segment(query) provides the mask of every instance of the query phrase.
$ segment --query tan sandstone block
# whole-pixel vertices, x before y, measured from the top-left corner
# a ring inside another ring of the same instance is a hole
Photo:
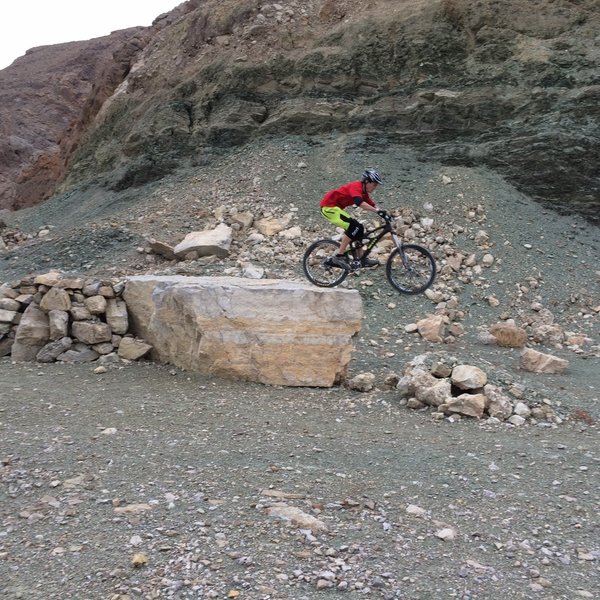
[[[552,355],[539,352],[530,348],[527,348],[522,351],[520,364],[521,368],[530,372],[552,374],[560,374],[565,372],[569,365],[568,361]]]
[[[527,342],[527,335],[525,331],[514,324],[504,323],[497,323],[490,328],[490,332],[496,340],[499,346],[508,347],[523,347]]]
[[[164,277],[142,276],[129,278],[123,296],[128,306],[131,332],[153,346],[153,358],[182,368],[226,377],[279,385],[328,387],[344,379],[353,348],[352,338],[361,328],[362,304],[358,291],[352,290],[318,288],[307,283],[282,280],[253,280],[228,277]]]

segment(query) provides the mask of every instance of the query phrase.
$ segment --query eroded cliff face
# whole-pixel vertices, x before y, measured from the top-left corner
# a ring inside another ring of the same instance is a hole
[[[600,84],[598,73],[600,16],[595,0],[512,0],[496,1],[458,0],[284,1],[274,4],[250,0],[191,0],[177,9],[162,27],[153,29],[130,55],[120,84],[104,95],[89,87],[79,92],[87,101],[86,117],[74,110],[75,126],[64,127],[52,142],[57,150],[21,166],[17,189],[32,192],[13,196],[12,204],[6,202],[6,189],[17,184],[13,178],[0,182],[3,205],[15,207],[37,202],[52,192],[35,181],[66,178],[58,189],[64,192],[90,180],[117,191],[143,185],[188,164],[207,164],[215,155],[263,136],[336,134],[359,130],[380,146],[402,144],[417,150],[424,158],[458,164],[482,164],[494,168],[531,196],[565,204],[597,202],[600,190],[598,173]],[[20,161],[4,150],[0,155],[3,171],[8,160]],[[51,123],[68,121],[58,110]]]
[[[93,130],[96,114],[126,77],[140,52],[157,33],[180,16],[183,7],[157,18],[151,28],[138,27],[114,32],[106,36],[90,40],[33,48],[7,68],[0,71],[0,207],[12,210],[33,206],[52,196],[68,171],[70,161],[83,136]]]
[[[143,32],[134,29],[118,32],[108,36],[85,42],[78,42],[35,48],[0,72],[0,208],[16,209],[34,205],[51,196],[57,185],[64,177],[68,161],[77,145],[82,134],[90,125],[94,114],[127,74],[132,59],[145,43]]]

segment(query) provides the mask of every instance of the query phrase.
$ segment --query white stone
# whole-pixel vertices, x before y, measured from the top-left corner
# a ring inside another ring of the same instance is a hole
[[[487,404],[487,397],[483,394],[472,394],[466,393],[459,396],[451,398],[445,403],[440,406],[440,410],[449,413],[456,413],[477,418],[482,418]]]
[[[415,392],[417,400],[431,406],[439,406],[448,402],[451,397],[451,384],[449,380],[444,378],[445,379],[436,379],[432,386],[424,387],[419,387]]]
[[[7,298],[0,296],[0,311],[4,310],[8,311],[17,312],[21,309],[21,303],[15,299]]]
[[[120,335],[127,333],[129,326],[128,314],[126,304],[121,298],[111,298],[107,300],[106,309],[106,321],[113,333]]]
[[[375,386],[375,375],[372,373],[362,373],[357,375],[348,381],[348,387],[353,390],[364,392],[372,391]]]
[[[426,516],[427,512],[426,510],[418,506],[413,504],[409,504],[406,508],[406,513],[419,518],[422,518]]]
[[[424,230],[428,231],[432,228],[434,221],[432,218],[426,217],[421,219],[421,226],[422,224]]]
[[[484,267],[490,267],[492,266],[494,262],[494,257],[490,254],[488,253],[483,256],[482,263]]]
[[[443,342],[443,338],[445,330],[445,326],[444,317],[437,315],[430,315],[425,318],[418,321],[417,324],[417,328],[419,333],[425,340],[438,343]]]
[[[514,409],[514,414],[522,417],[526,419],[530,417],[531,415],[531,410],[528,405],[522,402],[519,402],[515,404]]]
[[[567,369],[569,365],[568,361],[552,355],[539,352],[530,348],[525,348],[521,354],[520,366],[524,370],[537,373],[558,374],[564,373]]]
[[[491,335],[493,335],[499,345],[505,347],[523,347],[527,342],[527,335],[525,331],[517,326],[512,322],[506,321],[508,322],[499,322],[491,326],[489,331]]]
[[[129,336],[125,336],[121,341],[118,348],[118,357],[128,360],[137,360],[147,354],[152,350],[152,346],[146,343],[142,340],[139,340]]]
[[[72,332],[73,336],[83,343],[91,345],[100,343],[110,341],[112,336],[109,325],[102,323],[96,323],[81,321],[77,321],[72,324]]]
[[[282,519],[295,527],[309,529],[315,534],[329,530],[324,522],[314,517],[295,507],[277,503],[268,509],[267,512],[270,516]]]
[[[60,272],[56,271],[50,271],[50,272],[36,276],[34,279],[34,285],[43,285],[49,287],[56,285],[61,278]]]
[[[447,527],[439,530],[435,532],[436,537],[445,541],[453,541],[456,537],[456,532],[453,528]]]
[[[473,390],[483,388],[487,382],[487,376],[485,372],[478,367],[470,365],[458,365],[452,369],[451,377],[452,383],[460,389],[463,390]]]
[[[248,236],[247,241],[249,244],[256,245],[262,243],[266,238],[266,236],[262,234],[257,232],[253,232]]]
[[[484,387],[484,393],[488,399],[487,413],[492,417],[502,421],[507,419],[513,414],[513,405],[509,397],[504,394],[500,388],[490,384],[486,384]]]
[[[243,277],[250,279],[261,279],[264,275],[264,268],[252,264],[248,264],[243,268],[242,273]]]
[[[40,303],[40,308],[47,312],[51,310],[59,310],[68,311],[71,307],[71,299],[69,293],[65,290],[57,287],[53,287],[44,295]]]
[[[67,312],[58,310],[51,310],[48,314],[49,322],[50,340],[58,340],[68,335],[69,325],[69,315]]]
[[[48,315],[33,303],[25,310],[16,330],[15,339],[12,348],[11,356],[14,361],[32,361],[36,359],[37,354],[48,341],[50,332]]]
[[[100,295],[94,295],[84,299],[84,305],[92,315],[100,315],[105,313],[107,305],[107,301],[105,297]]]
[[[280,219],[273,217],[269,217],[261,219],[255,222],[254,225],[258,232],[268,237],[272,236],[277,234],[288,226],[291,218],[290,216]]]
[[[176,256],[182,258],[191,252],[196,252],[200,257],[214,255],[218,257],[224,257],[228,255],[232,239],[232,229],[223,223],[220,223],[215,229],[206,231],[196,232],[192,232],[185,236],[184,240],[175,246],[174,251]]]
[[[19,312],[10,310],[0,309],[0,323],[5,323],[12,324],[16,322],[18,313]]]
[[[298,226],[294,226],[279,232],[278,237],[288,240],[300,239],[302,236],[302,229]]]

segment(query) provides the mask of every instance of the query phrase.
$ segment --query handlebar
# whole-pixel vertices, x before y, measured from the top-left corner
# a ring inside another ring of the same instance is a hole
[[[394,219],[395,218],[386,211],[380,210],[382,211],[377,211],[378,216],[382,219],[388,223],[392,223]]]

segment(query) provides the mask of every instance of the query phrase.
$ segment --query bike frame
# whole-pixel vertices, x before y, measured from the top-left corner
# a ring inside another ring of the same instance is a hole
[[[369,255],[371,251],[375,246],[386,234],[390,234],[395,245],[398,249],[402,258],[403,263],[405,263],[404,253],[402,247],[402,243],[399,237],[393,229],[391,220],[386,220],[385,224],[366,231],[363,234],[362,238],[359,240],[352,240],[348,252],[352,253],[354,260],[358,259],[357,252],[360,248],[364,248],[364,251],[362,255],[363,258]]]

